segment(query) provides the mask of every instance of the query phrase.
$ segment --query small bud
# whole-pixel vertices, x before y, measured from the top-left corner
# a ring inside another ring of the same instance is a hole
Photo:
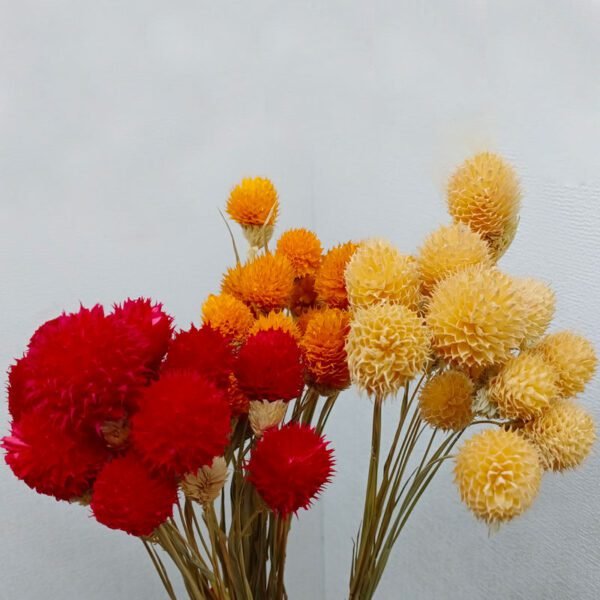
[[[267,429],[279,425],[285,416],[287,409],[287,403],[281,400],[271,402],[265,400],[261,401],[250,401],[249,420],[252,430],[259,439]]]
[[[211,465],[202,467],[195,473],[190,473],[185,476],[181,483],[181,487],[185,495],[189,498],[203,504],[207,504],[212,502],[218,497],[226,482],[228,474],[226,460],[222,457],[215,457]]]

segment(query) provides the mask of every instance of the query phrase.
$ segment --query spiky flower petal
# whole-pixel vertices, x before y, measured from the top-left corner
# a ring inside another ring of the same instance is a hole
[[[202,306],[202,315],[203,323],[218,331],[227,339],[239,342],[243,341],[247,336],[254,322],[254,318],[250,309],[240,300],[225,293],[217,295],[211,294]]]
[[[291,229],[283,233],[277,243],[277,253],[287,257],[293,267],[296,277],[303,277],[307,275],[314,275],[318,269],[320,265],[322,257],[322,247],[319,238],[312,232],[301,228],[296,229]]]
[[[227,480],[228,474],[227,463],[223,457],[215,457],[210,465],[203,466],[194,473],[188,473],[183,479],[180,484],[185,496],[203,505],[211,504],[220,494]]]
[[[334,247],[327,252],[323,258],[321,265],[316,277],[314,288],[318,296],[318,300],[332,308],[337,308],[344,309],[348,308],[348,298],[346,289],[345,274],[346,267],[349,261],[358,247],[358,245],[352,242],[348,242]]]

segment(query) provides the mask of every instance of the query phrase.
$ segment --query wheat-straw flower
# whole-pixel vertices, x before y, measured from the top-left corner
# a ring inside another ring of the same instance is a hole
[[[430,295],[437,283],[448,276],[467,267],[477,265],[492,266],[492,259],[488,245],[479,234],[473,231],[463,223],[458,223],[441,227],[428,236],[420,249],[418,257],[418,263],[421,279],[421,287],[424,294]]]
[[[254,318],[249,308],[242,302],[236,298],[227,294],[223,293],[218,295],[211,294],[202,306],[202,315],[203,323],[206,324],[220,332],[223,336],[234,341],[243,341],[247,336],[251,327],[254,322]]]
[[[345,280],[345,272],[347,264],[358,247],[358,245],[352,242],[347,243],[336,246],[328,251],[323,258],[320,268],[316,275],[314,288],[317,294],[319,302],[327,305],[332,308],[339,308],[344,309],[348,308],[348,299]]]
[[[308,275],[314,275],[320,266],[322,255],[322,247],[319,238],[312,232],[302,228],[290,229],[282,234],[277,243],[277,253],[287,257],[293,267],[296,277],[302,277]]]
[[[278,426],[284,419],[287,409],[287,403],[281,400],[271,402],[267,400],[256,400],[250,402],[250,406],[248,418],[253,432],[259,439],[263,434],[267,429]]]
[[[596,429],[594,419],[587,411],[570,400],[560,400],[552,406],[538,418],[525,424],[521,431],[526,437],[536,445],[540,453],[543,465],[547,470],[561,471],[578,467],[589,454],[596,439]]]
[[[378,399],[394,394],[407,382],[425,367],[430,348],[429,333],[422,320],[415,312],[402,305],[381,304],[358,309],[353,313],[350,332],[346,344],[348,363],[352,381],[369,395]]]
[[[293,318],[281,311],[272,311],[266,314],[261,314],[254,323],[251,328],[249,334],[252,335],[265,330],[273,329],[283,331],[291,335],[294,339],[299,340],[301,336],[300,330]]]
[[[430,425],[445,430],[459,430],[469,425],[473,417],[472,408],[474,389],[473,382],[463,373],[456,370],[450,370],[433,377],[422,388],[419,398],[419,404],[422,418]]]
[[[531,505],[539,490],[542,472],[539,455],[535,447],[516,432],[500,429],[490,429],[476,434],[463,445],[458,454],[454,471],[461,498],[472,512],[479,518],[492,525],[507,521],[521,514]]]
[[[458,272],[442,281],[436,286],[428,307],[427,322],[432,332],[434,349],[441,358],[456,365],[469,368],[489,366],[499,362],[503,362],[510,358],[512,349],[520,347],[523,337],[525,310],[511,278],[495,269],[488,269],[476,266]]]
[[[558,374],[558,384],[560,395],[564,397],[570,397],[582,392],[595,373],[598,361],[595,350],[591,342],[582,336],[570,331],[563,331],[547,335],[533,350],[540,353],[552,365]]]
[[[554,316],[556,302],[554,293],[548,285],[541,281],[531,278],[514,278],[514,281],[526,311],[525,330],[524,345],[529,346],[545,334]]]
[[[418,309],[421,297],[418,266],[415,260],[410,256],[401,254],[390,242],[380,239],[372,239],[361,244],[348,263],[345,273],[347,291],[350,304],[353,308],[379,303],[383,301],[402,304],[414,310]]]
[[[220,494],[226,482],[228,474],[227,463],[223,457],[215,457],[210,466],[206,465],[198,469],[196,473],[190,473],[186,474],[180,484],[185,496],[201,504],[206,505],[212,503]]]

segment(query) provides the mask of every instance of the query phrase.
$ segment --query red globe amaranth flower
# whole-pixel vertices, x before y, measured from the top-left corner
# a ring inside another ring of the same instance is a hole
[[[29,407],[27,403],[26,390],[25,357],[16,360],[14,364],[9,368],[8,375],[8,409],[10,414],[14,420],[18,420],[23,413],[27,411]]]
[[[240,389],[238,381],[234,374],[230,374],[229,383],[227,390],[227,396],[233,417],[239,417],[248,414],[250,406],[250,401],[247,395]]]
[[[301,361],[301,353],[297,343],[291,335],[281,330],[263,330],[249,337],[240,351],[236,367],[236,376],[242,391],[246,393],[251,400],[288,401],[299,396],[303,387],[303,371]]]
[[[76,313],[63,315],[46,323],[36,331],[30,342],[27,354],[19,360],[14,384],[16,391],[12,403],[17,417],[22,407],[29,409],[43,409],[52,419],[63,427],[88,425],[92,428],[108,420],[118,420],[134,407],[137,394],[147,384],[150,374],[146,365],[147,357],[142,337],[131,327],[118,320],[106,317],[101,306],[97,305],[90,309],[82,308]]]
[[[204,376],[215,383],[220,387],[227,388],[234,365],[234,355],[231,347],[223,335],[216,330],[206,325],[198,329],[192,325],[188,331],[181,331],[176,334],[170,346],[163,368],[163,372],[174,369],[180,369],[191,370]]]
[[[157,475],[150,472],[134,454],[128,454],[109,462],[99,474],[94,485],[91,500],[91,509],[97,521],[113,529],[119,529],[136,536],[148,536],[172,515],[173,506],[177,498],[177,484],[174,479]]]
[[[78,497],[89,491],[98,472],[109,458],[109,452],[100,439],[77,432],[61,430],[41,411],[24,414],[17,422],[13,423],[11,434],[2,440],[2,445],[6,452],[5,460],[16,476],[39,493],[53,496],[59,500],[71,500]]]
[[[152,303],[152,300],[144,298],[128,299],[120,305],[116,303],[111,317],[133,328],[140,337],[141,351],[145,357],[148,368],[154,371],[158,369],[167,351],[173,330],[172,324],[173,318],[164,312],[161,303]]]
[[[278,429],[273,428],[266,431],[253,449],[251,457],[246,467],[248,479],[254,486],[271,510],[284,517],[302,508],[308,508],[314,499],[331,479],[334,469],[333,451],[328,448],[328,443],[312,427],[293,423]]]
[[[149,466],[177,477],[211,463],[213,457],[222,455],[229,440],[230,424],[230,409],[225,393],[204,377],[191,371],[168,371],[161,378],[146,389],[140,401],[140,408],[132,420],[132,438],[134,446]]]

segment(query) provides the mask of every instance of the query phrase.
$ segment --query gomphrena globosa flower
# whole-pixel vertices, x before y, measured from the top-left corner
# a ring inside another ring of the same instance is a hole
[[[354,308],[385,302],[402,304],[414,310],[418,310],[421,298],[418,265],[413,257],[401,254],[390,242],[382,239],[373,239],[362,243],[350,259],[345,271],[346,287],[350,304]]]
[[[591,342],[582,336],[570,331],[563,331],[547,335],[533,350],[540,353],[553,366],[558,375],[558,386],[560,395],[564,397],[570,397],[582,392],[595,373],[598,361],[595,350]]]
[[[357,249],[358,245],[352,242],[347,242],[331,248],[324,256],[319,270],[316,275],[314,288],[317,294],[319,302],[327,305],[332,308],[337,308],[344,309],[348,308],[348,298],[346,289],[345,274],[346,266]]]
[[[486,367],[507,360],[511,355],[511,351],[520,346],[524,334],[525,310],[511,278],[498,270],[476,266],[460,271],[440,282],[436,287],[428,305],[427,321],[432,333],[434,349],[441,358],[457,366],[466,367]]]
[[[242,278],[244,267],[242,264],[236,264],[235,266],[227,269],[221,281],[221,292],[234,297],[238,299],[242,299]]]
[[[560,400],[554,404],[538,418],[525,424],[521,431],[538,448],[544,468],[555,471],[561,471],[578,467],[589,454],[596,438],[596,429],[593,417],[584,409],[571,400]]]
[[[303,277],[307,275],[314,275],[317,271],[321,263],[322,255],[322,246],[320,241],[316,234],[308,230],[301,228],[296,229],[290,229],[282,234],[277,243],[276,252],[288,258],[294,270],[296,277]]]
[[[420,392],[419,401],[420,410],[423,420],[433,427],[439,428],[443,430],[460,430],[470,424],[473,418],[472,408],[474,391],[474,386],[470,379],[462,372],[455,370],[450,370],[432,377],[423,387]]]
[[[279,425],[284,418],[287,411],[288,404],[282,400],[271,402],[267,400],[254,400],[250,402],[248,418],[251,428],[256,437],[260,438],[266,430]]]
[[[345,389],[350,383],[345,346],[347,336],[350,330],[350,318],[347,312],[339,309],[326,309],[315,314],[308,324],[300,344],[303,353],[303,357],[309,380],[326,393],[331,391]]]
[[[202,317],[203,323],[220,332],[226,339],[238,342],[243,341],[247,336],[251,327],[254,323],[254,317],[250,309],[240,300],[226,293],[222,293],[218,295],[211,294],[204,303],[202,307]]]
[[[346,345],[349,369],[352,381],[362,390],[366,391],[368,395],[377,399],[381,399],[394,394],[425,367],[430,349],[430,334],[422,319],[413,311],[403,305],[380,304],[358,309],[352,315],[351,326]]]
[[[483,152],[467,160],[453,173],[448,184],[448,209],[455,222],[465,223],[474,231],[478,232],[490,245],[493,253],[499,256],[511,242],[516,229],[521,197],[519,183],[514,169],[498,155],[488,152]]]
[[[455,479],[462,499],[475,516],[492,525],[507,521],[521,514],[531,505],[539,490],[541,480],[542,470],[537,448],[518,433],[502,429],[489,429],[477,434],[465,442],[457,455],[455,469]]]
[[[540,354],[525,351],[507,361],[502,367],[497,375],[491,379],[488,389],[489,398],[497,408],[500,416],[507,419],[518,419],[527,420],[537,417],[543,413],[558,397],[557,376],[556,372],[550,363],[546,362]]]
[[[545,334],[554,316],[556,302],[554,293],[550,287],[542,281],[531,278],[515,278],[513,279],[526,311],[524,345],[529,346],[534,343]]]
[[[253,335],[258,332],[273,329],[283,331],[291,335],[294,339],[299,340],[301,336],[301,334],[296,323],[293,318],[281,311],[272,311],[267,314],[260,314],[250,329],[249,335]]]
[[[480,265],[488,267],[492,266],[492,259],[488,245],[479,234],[473,231],[466,225],[462,223],[457,223],[452,225],[442,226],[430,234],[425,240],[419,251],[418,258],[418,264],[421,280],[421,290],[426,295],[430,295],[438,282],[452,274],[469,266]]]
[[[220,494],[227,480],[228,472],[226,460],[222,457],[215,457],[210,465],[203,466],[194,473],[188,473],[181,482],[181,488],[187,498],[189,498],[203,505],[212,503]]]

